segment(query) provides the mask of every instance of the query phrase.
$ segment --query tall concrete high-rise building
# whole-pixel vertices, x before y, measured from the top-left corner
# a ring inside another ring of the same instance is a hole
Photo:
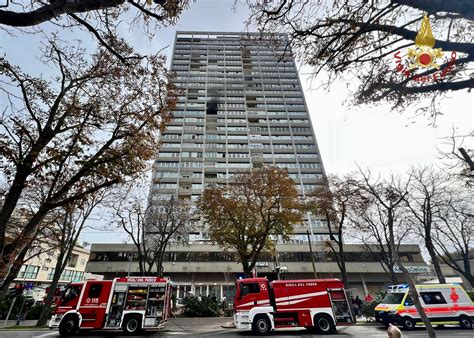
[[[285,51],[285,36],[263,36],[256,33],[178,32],[176,36],[171,68],[175,75],[174,82],[179,91],[179,101],[173,113],[174,118],[162,135],[162,143],[154,167],[151,199],[156,201],[173,193],[195,202],[209,183],[226,183],[232,175],[251,168],[266,165],[272,165],[287,169],[301,196],[314,189],[324,176],[324,169],[294,60]],[[307,229],[312,235],[314,241],[320,241],[325,237],[326,227],[323,222],[308,214],[304,223],[297,227],[292,242],[301,243],[307,241]],[[190,239],[197,241],[207,239],[206,226],[196,228]]]

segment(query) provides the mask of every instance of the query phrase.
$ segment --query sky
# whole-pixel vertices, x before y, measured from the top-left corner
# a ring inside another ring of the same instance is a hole
[[[300,77],[323,162],[327,174],[343,174],[362,168],[369,168],[375,173],[386,175],[391,173],[402,174],[412,166],[421,165],[437,165],[440,161],[439,149],[443,147],[443,137],[450,136],[454,127],[458,134],[469,134],[474,128],[474,94],[464,91],[451,94],[441,102],[442,116],[438,117],[436,126],[432,126],[429,119],[421,116],[414,118],[415,107],[408,107],[404,112],[392,111],[388,104],[373,106],[351,106],[346,103],[352,83],[347,83],[342,79],[336,83],[327,91],[319,88],[320,80],[310,77],[311,68],[299,64]],[[155,53],[163,47],[170,60],[176,30],[219,31],[245,31],[245,22],[248,14],[246,8],[239,6],[233,10],[234,0],[200,0],[191,3],[190,8],[184,12],[175,26],[160,29],[151,41],[139,28],[130,29],[123,26],[123,36],[141,52]],[[0,53],[6,53],[9,58],[26,69],[35,72],[44,72],[44,67],[33,55],[39,50],[38,36],[20,34],[13,38],[0,31]],[[82,236],[82,240],[89,242],[123,242],[127,236],[118,232],[113,233],[87,229]],[[60,39],[84,39],[83,43],[92,45],[94,40],[87,34],[60,32]],[[91,224],[107,222],[108,217],[100,212],[91,220]],[[58,29],[50,26],[47,31],[53,32]]]

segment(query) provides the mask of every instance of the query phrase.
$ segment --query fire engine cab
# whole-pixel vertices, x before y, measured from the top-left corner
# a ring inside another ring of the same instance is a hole
[[[339,279],[291,280],[279,280],[270,282],[265,278],[249,278],[236,281],[236,294],[234,304],[234,322],[238,329],[252,330],[255,334],[262,335],[268,334],[272,331],[279,328],[303,327],[309,329],[313,329],[320,333],[334,333],[337,325],[349,325],[355,323],[343,284]]]
[[[160,329],[165,326],[171,309],[171,295],[172,289],[171,282],[168,278],[146,277],[128,277],[105,281],[90,281],[69,283],[63,291],[56,304],[56,308],[49,324],[49,328],[59,328],[59,333],[63,336],[72,335],[83,329],[101,329],[118,330],[122,329],[127,333],[132,334],[144,330]]]

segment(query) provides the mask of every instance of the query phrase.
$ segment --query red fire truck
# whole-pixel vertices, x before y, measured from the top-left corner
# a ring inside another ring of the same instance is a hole
[[[172,289],[171,282],[168,278],[146,277],[127,277],[110,280],[74,282],[67,285],[57,303],[55,311],[49,323],[49,328],[59,328],[59,333],[63,336],[75,334],[80,330],[94,329],[123,330],[127,333],[132,334],[144,330],[160,329],[165,326],[171,310],[171,297]]]
[[[342,282],[337,279],[291,280],[281,280],[269,282],[266,278],[249,278],[236,281],[236,294],[234,304],[234,320],[237,328],[250,330],[259,335],[265,335],[278,328],[301,327],[314,330],[320,333],[334,333],[337,325],[349,325],[355,323],[355,319],[352,313]]]

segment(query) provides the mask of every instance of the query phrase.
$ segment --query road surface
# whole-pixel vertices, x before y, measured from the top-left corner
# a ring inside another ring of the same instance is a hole
[[[181,318],[170,324],[166,331],[147,333],[140,336],[149,338],[156,337],[188,336],[195,337],[233,337],[244,338],[253,337],[252,332],[240,332],[235,329],[225,329],[220,326],[224,321],[214,321],[191,318],[187,319]],[[320,337],[352,338],[356,337],[367,338],[382,338],[387,337],[385,328],[377,325],[363,326],[342,327],[338,328],[337,334],[331,335],[315,335],[305,330],[291,329],[276,332],[270,337],[290,337],[294,338],[299,337],[305,338]],[[0,331],[0,338],[58,338],[60,337],[57,331],[41,330],[35,330],[30,330]],[[454,327],[436,328],[437,338],[474,338],[474,330],[464,330]],[[93,331],[91,332],[84,332],[77,336],[82,338],[109,337],[131,337],[122,334],[121,332],[105,332]],[[413,331],[403,331],[403,338],[418,338],[427,337],[426,331],[422,328],[418,328]]]

